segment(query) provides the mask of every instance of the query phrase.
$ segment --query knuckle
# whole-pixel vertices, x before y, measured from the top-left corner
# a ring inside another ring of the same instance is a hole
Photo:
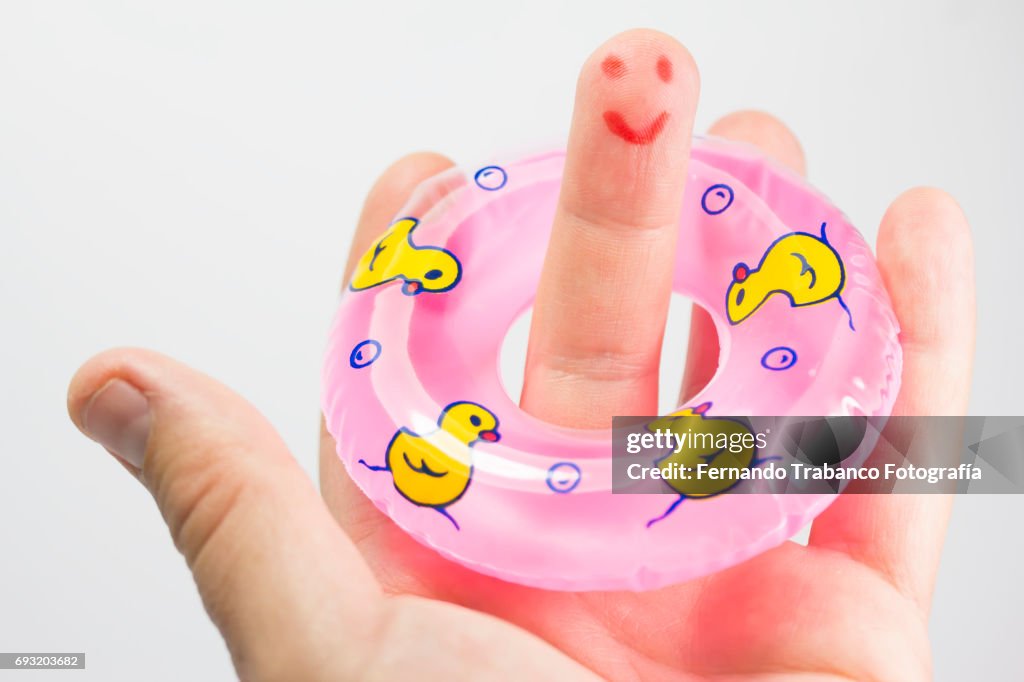
[[[658,211],[656,202],[626,202],[610,205],[606,202],[585,201],[581,203],[566,199],[563,204],[564,214],[564,223],[575,232],[610,239],[613,243],[620,242],[624,239],[635,240],[651,239],[656,243],[663,242],[675,227],[672,210],[678,207],[665,207]],[[636,180],[629,189],[629,195],[641,194],[646,185],[642,180]],[[645,169],[639,169],[637,176],[642,179],[646,174]],[[641,156],[637,163],[644,163],[646,158]]]
[[[609,350],[583,350],[575,349],[570,353],[554,353],[546,357],[543,364],[545,372],[553,383],[560,383],[583,379],[583,380],[605,384],[639,383],[656,370],[649,354],[621,349]]]

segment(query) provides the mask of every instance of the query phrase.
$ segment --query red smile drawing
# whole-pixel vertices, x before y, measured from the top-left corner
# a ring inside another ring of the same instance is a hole
[[[647,125],[639,129],[635,129],[628,124],[622,114],[616,111],[605,111],[603,117],[608,129],[615,135],[632,144],[639,145],[644,145],[652,143],[662,131],[669,115],[664,110]]]
[[[629,125],[622,114],[617,111],[604,111],[603,117],[609,131],[620,138],[634,145],[644,145],[652,143],[661,133],[668,118],[668,111],[663,111],[643,127],[636,129]],[[601,65],[604,75],[611,80],[617,81],[627,77],[629,70],[625,62],[614,54],[606,57]],[[673,66],[671,61],[663,55],[658,58],[655,69],[658,78],[666,84],[671,82],[673,77]]]

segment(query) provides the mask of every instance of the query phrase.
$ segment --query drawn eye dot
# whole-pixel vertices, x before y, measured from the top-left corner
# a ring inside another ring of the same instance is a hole
[[[658,59],[656,67],[658,76],[663,82],[667,83],[671,82],[673,75],[673,67],[671,62],[666,56],[662,56]]]
[[[479,427],[480,426],[482,422],[480,417],[476,415],[471,415],[470,420],[471,424],[475,427]]]
[[[435,280],[441,277],[443,273],[438,269],[432,269],[424,274],[424,278],[428,280]]]
[[[738,291],[736,297],[736,305],[741,305],[745,297],[745,289],[740,288]]]
[[[797,362],[797,352],[791,348],[784,346],[780,346],[771,349],[765,353],[761,360],[761,365],[765,368],[774,371],[782,371],[790,368]]]
[[[610,55],[603,60],[601,64],[602,70],[606,76],[614,80],[623,77],[626,72],[626,68],[624,62],[618,57],[614,55]]]

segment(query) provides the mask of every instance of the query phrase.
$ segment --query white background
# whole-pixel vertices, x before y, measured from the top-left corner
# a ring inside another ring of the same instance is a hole
[[[735,3],[731,2],[581,3],[476,1],[457,7],[437,3],[255,2],[64,2],[4,0],[0,6],[0,434],[0,651],[87,651],[89,679],[227,679],[233,675],[229,659],[147,494],[99,448],[80,437],[64,415],[64,394],[68,378],[86,357],[108,346],[127,344],[155,347],[215,375],[253,401],[277,425],[310,475],[315,476],[319,365],[341,268],[362,196],[385,165],[410,150],[438,149],[461,163],[563,143],[567,130],[577,69],[592,49],[619,30],[643,24],[672,33],[689,46],[703,71],[699,127],[736,108],[765,108],[789,123],[805,144],[811,178],[873,239],[887,202],[908,186],[932,183],[958,197],[974,225],[978,259],[979,331],[972,414],[1024,414],[1020,282],[1022,170],[1022,11],[1014,2]],[[1024,672],[1020,649],[1022,498],[957,499],[931,621],[938,680],[1008,679]],[[676,306],[666,351],[673,372],[681,368],[686,318]],[[36,673],[33,679],[67,678],[59,673]]]

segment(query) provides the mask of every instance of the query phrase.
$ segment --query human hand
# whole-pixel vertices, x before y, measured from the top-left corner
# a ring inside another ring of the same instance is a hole
[[[225,638],[240,676],[247,679],[566,678],[662,679],[703,677],[921,679],[929,677],[927,611],[951,500],[945,496],[842,496],[814,522],[808,547],[787,543],[733,568],[695,581],[646,593],[560,593],[506,583],[452,563],[414,541],[374,507],[348,478],[329,435],[321,430],[321,499],[272,428],[251,406],[223,386],[165,357],[141,350],[112,350],[85,363],[69,388],[69,411],[78,428],[112,452],[150,489],[195,577],[207,610]],[[656,407],[659,357],[699,78],[690,55],[669,37],[650,31],[631,31],[599,47],[581,73],[561,199],[535,307],[522,406],[545,420],[583,427],[605,426],[613,414],[654,414]],[[876,251],[901,326],[905,368],[896,414],[963,414],[969,383],[974,311],[971,241],[966,220],[953,200],[937,190],[917,189],[899,196],[882,219]],[[443,156],[420,154],[405,158],[387,170],[371,192],[359,222],[346,275],[420,181],[451,165]],[[709,132],[754,144],[798,172],[805,170],[801,148],[783,124],[763,114],[744,112],[724,117]],[[695,308],[682,398],[707,382],[717,363],[715,332],[706,314]],[[639,267],[646,277],[627,277]]]

